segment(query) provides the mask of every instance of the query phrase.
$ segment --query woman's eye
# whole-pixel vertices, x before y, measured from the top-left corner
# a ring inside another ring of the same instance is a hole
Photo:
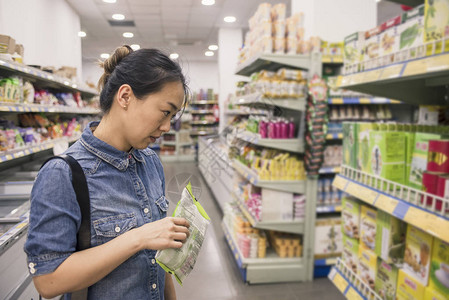
[[[170,111],[163,111],[164,116],[167,117],[170,113]]]

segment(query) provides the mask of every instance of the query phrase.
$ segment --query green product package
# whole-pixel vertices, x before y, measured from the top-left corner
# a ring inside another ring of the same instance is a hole
[[[358,260],[359,246],[359,240],[357,239],[351,238],[345,235],[343,235],[342,243],[343,241],[342,259],[343,261],[347,266],[350,269],[356,274],[358,274],[359,258]]]
[[[401,264],[403,260],[405,248],[405,241],[407,228],[407,224],[401,220],[381,210],[377,210],[376,228],[377,232],[376,234],[375,253],[387,263],[390,264]]]
[[[435,239],[434,242],[431,263],[430,276],[429,281],[429,286],[439,293],[443,295],[449,295],[449,243],[445,242],[441,240]]]
[[[345,235],[352,238],[359,239],[360,235],[360,228],[361,208],[361,204],[357,199],[353,198],[343,197],[342,200],[342,230]]]
[[[185,278],[189,275],[195,264],[204,240],[207,229],[210,223],[210,219],[205,210],[196,199],[192,192],[191,182],[189,182],[182,192],[181,200],[178,202],[172,217],[181,217],[187,219],[190,225],[189,230],[189,235],[181,248],[174,249],[170,248],[162,250],[158,250],[156,254],[156,262],[167,272],[174,275],[179,284],[181,285]]]
[[[374,123],[357,123],[356,127],[357,137],[357,149],[356,151],[358,155],[357,158],[357,168],[363,172],[371,173],[371,166],[370,161],[371,163],[369,148],[370,133],[374,127]]]
[[[357,168],[357,140],[356,123],[344,122],[343,125],[343,165],[345,165],[353,168]]]
[[[404,132],[384,131],[370,131],[370,148],[371,170],[372,174],[380,177],[400,184],[404,184],[405,156],[405,136]],[[382,187],[383,190],[386,187]]]
[[[442,136],[438,134],[426,133],[418,132],[415,134],[415,138],[411,164],[408,183],[410,187],[420,190],[422,190],[422,179],[423,173],[427,168],[428,146],[430,140],[438,140],[442,138]]]
[[[384,262],[380,257],[377,261],[377,271],[375,281],[375,291],[382,299],[389,300],[395,300],[398,275],[398,268],[395,266]]]

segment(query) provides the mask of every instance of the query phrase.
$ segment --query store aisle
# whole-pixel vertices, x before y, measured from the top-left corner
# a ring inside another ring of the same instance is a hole
[[[207,236],[195,268],[186,280],[182,287],[175,283],[177,294],[179,300],[257,300],[294,300],[305,299],[336,300],[344,298],[327,278],[318,279],[307,283],[293,283],[250,285],[244,284],[231,252],[228,248],[221,225],[222,213],[211,193],[204,181],[195,162],[178,163],[164,163],[167,196],[170,200],[169,215],[173,212],[177,199],[171,199],[176,197],[177,187],[177,179],[180,185],[184,179],[191,176],[192,182],[199,181],[200,193],[199,200],[212,220],[212,225],[208,231]]]

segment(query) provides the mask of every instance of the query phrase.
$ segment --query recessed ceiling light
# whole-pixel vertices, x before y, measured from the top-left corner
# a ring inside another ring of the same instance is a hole
[[[78,34],[79,37],[86,37],[86,32],[82,31],[79,31]]]
[[[108,3],[116,3],[116,0],[103,0],[103,2]]]
[[[228,23],[232,23],[236,21],[236,18],[233,16],[226,16],[224,19],[224,21]]]
[[[132,44],[130,47],[134,50],[139,50],[140,49],[140,45],[136,44]]]
[[[133,33],[129,32],[125,32],[124,34],[123,32],[123,37],[127,38],[131,38],[135,35]]]
[[[126,17],[122,14],[113,14],[112,17],[114,20],[124,20],[125,18]]]
[[[206,51],[205,54],[205,56],[214,56],[214,52],[212,51]]]
[[[201,3],[206,6],[214,5],[215,4],[215,0],[202,0],[202,1]]]
[[[214,45],[209,45],[208,49],[214,51],[218,50],[218,45],[216,45],[212,44]]]
[[[110,56],[111,55],[107,53],[103,53],[99,56],[104,59],[108,59]]]
[[[179,56],[179,54],[177,53],[171,53],[169,57],[171,57],[169,58],[173,60],[178,58]]]

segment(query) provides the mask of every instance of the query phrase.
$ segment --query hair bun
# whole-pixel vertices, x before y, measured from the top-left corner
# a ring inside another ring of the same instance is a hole
[[[106,83],[109,77],[112,73],[118,64],[127,56],[131,53],[133,52],[133,50],[130,46],[126,45],[123,45],[123,46],[116,48],[113,54],[108,58],[100,63],[100,67],[104,68],[104,72],[99,81],[98,84],[99,89],[101,90],[102,88]]]

